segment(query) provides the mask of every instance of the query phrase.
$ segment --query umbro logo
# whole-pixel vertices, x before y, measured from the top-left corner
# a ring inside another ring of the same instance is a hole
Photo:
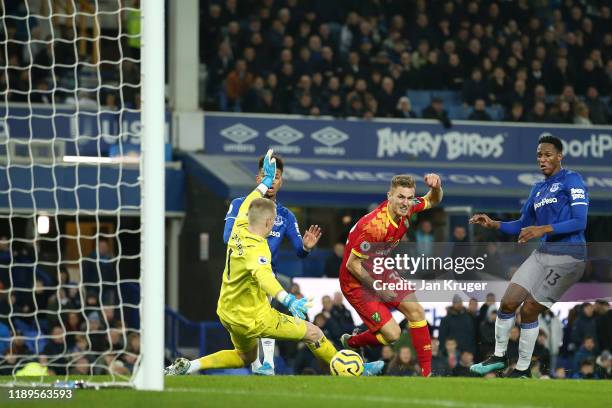
[[[220,131],[220,134],[224,137],[236,143],[241,144],[254,138],[258,137],[258,132],[251,128],[240,123],[238,123]]]
[[[266,136],[271,139],[285,146],[303,138],[303,133],[287,125],[283,125],[266,132]]]
[[[349,136],[345,133],[330,126],[328,126],[311,134],[311,138],[325,146],[315,146],[313,150],[316,155],[321,155],[344,156],[346,152],[345,148],[337,145],[344,142],[349,139]]]
[[[331,147],[343,142],[349,139],[349,136],[345,133],[334,128],[329,126],[314,132],[311,136],[311,138],[326,146]]]
[[[270,146],[275,152],[285,154],[301,154],[301,147],[298,145],[293,145],[291,144],[305,137],[303,133],[287,125],[281,125],[266,132],[266,136],[279,144]]]

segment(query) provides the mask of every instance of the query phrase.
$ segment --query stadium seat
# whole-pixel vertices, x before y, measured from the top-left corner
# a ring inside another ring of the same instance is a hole
[[[406,95],[407,95],[411,102],[413,106],[423,106],[425,107],[429,105],[431,101],[431,95],[430,91],[407,91]]]
[[[466,108],[461,104],[457,105],[453,105],[445,107],[448,112],[449,119],[454,120],[465,120],[469,114],[470,111],[469,108]]]
[[[461,93],[457,91],[443,90],[431,90],[431,96],[441,98],[445,106],[458,105],[462,103]]]

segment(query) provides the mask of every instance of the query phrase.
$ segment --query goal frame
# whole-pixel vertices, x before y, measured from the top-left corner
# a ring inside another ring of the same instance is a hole
[[[165,260],[165,201],[164,110],[165,71],[164,0],[147,0],[141,2],[141,85],[142,107],[141,160],[140,164],[141,178],[141,266],[140,270],[142,283],[140,312],[141,320],[141,360],[135,375],[135,387],[142,390],[161,391],[164,387],[163,365],[164,357],[164,310],[165,298],[164,282]]]

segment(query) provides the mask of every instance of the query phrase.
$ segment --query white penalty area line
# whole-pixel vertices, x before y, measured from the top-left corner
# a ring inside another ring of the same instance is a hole
[[[428,399],[405,397],[398,397],[365,395],[329,394],[331,393],[320,394],[296,392],[280,392],[276,391],[270,392],[241,390],[225,388],[180,388],[170,387],[163,390],[170,392],[187,393],[208,394],[237,395],[265,397],[298,398],[304,398],[304,400],[310,400],[314,399],[378,403],[399,404],[399,406],[404,406],[408,404],[429,407],[462,408],[553,408],[548,406],[541,406],[523,405],[515,403],[505,405],[486,403],[463,402],[439,399]]]

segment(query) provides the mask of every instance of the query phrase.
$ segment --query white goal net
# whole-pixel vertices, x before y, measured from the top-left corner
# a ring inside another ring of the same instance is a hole
[[[116,386],[133,385],[143,354],[142,306],[141,261],[143,166],[144,157],[140,156],[141,118],[141,54],[141,12],[138,0],[13,0],[1,1],[0,32],[1,53],[0,88],[0,385],[39,385],[76,379]]]

